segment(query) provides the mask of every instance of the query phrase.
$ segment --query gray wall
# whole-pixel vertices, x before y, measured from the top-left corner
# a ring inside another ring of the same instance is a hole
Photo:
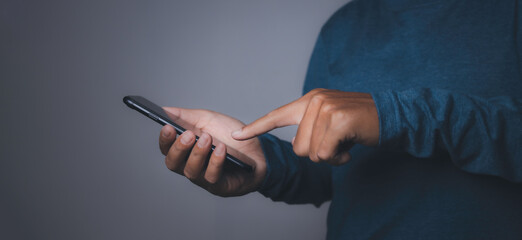
[[[247,0],[107,1],[40,1],[2,0],[0,4],[0,98],[1,107],[0,141],[0,239],[320,239],[325,237],[327,203],[318,209],[310,205],[293,206],[273,202],[256,193],[236,198],[219,198],[197,188],[184,178],[169,172],[156,145],[160,126],[124,106],[121,99],[126,94],[141,94],[165,105],[216,110],[249,122],[277,107],[299,97],[312,48],[321,26],[334,11],[344,4],[347,0],[273,0],[257,1]],[[274,132],[283,139],[292,139],[295,127]]]

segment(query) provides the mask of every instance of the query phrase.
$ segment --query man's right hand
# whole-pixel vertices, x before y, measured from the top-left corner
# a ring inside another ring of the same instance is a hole
[[[172,171],[185,176],[194,183],[212,193],[221,196],[240,196],[258,189],[266,173],[266,162],[261,147],[260,141],[256,138],[245,141],[236,141],[231,136],[232,131],[243,127],[245,124],[234,118],[215,112],[206,110],[165,107],[166,113],[175,121],[179,119],[192,125],[203,132],[196,144],[194,132],[188,131],[177,137],[175,131],[171,126],[167,125],[162,128],[159,139],[159,144],[162,154],[166,156],[165,161],[167,168]],[[254,172],[249,173],[241,169],[224,169],[226,150],[225,144],[231,147],[254,160]],[[218,144],[207,162],[212,143],[212,136],[223,143]]]

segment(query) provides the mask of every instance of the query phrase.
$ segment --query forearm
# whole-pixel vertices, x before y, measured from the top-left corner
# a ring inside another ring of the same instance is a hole
[[[448,153],[455,165],[466,171],[473,173],[499,176],[511,181],[522,182],[522,132],[521,123],[522,115],[520,99],[505,97],[487,99],[471,96],[458,94],[443,90],[433,89],[415,89],[400,92],[388,91],[373,94],[379,114],[380,132],[379,146],[406,152],[417,157],[430,157],[440,150]]]

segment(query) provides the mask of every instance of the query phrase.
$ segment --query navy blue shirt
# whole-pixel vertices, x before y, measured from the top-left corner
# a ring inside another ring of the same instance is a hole
[[[268,164],[268,173],[259,192],[275,200],[293,204],[310,203],[317,205],[331,200],[327,223],[329,239],[522,239],[522,64],[522,1],[514,0],[492,1],[459,0],[355,0],[338,10],[322,28],[312,55],[304,87],[304,93],[316,88],[336,89],[346,91],[371,93],[377,106],[380,126],[379,147],[356,146],[351,150],[352,161],[337,168],[326,164],[317,164],[295,155],[290,144],[266,133],[260,137]]]

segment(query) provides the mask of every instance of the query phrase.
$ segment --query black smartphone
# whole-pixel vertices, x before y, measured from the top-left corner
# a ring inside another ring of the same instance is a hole
[[[196,142],[199,138],[200,131],[193,126],[183,122],[183,123],[178,121],[178,123],[174,122],[165,112],[161,107],[157,105],[143,97],[139,96],[127,96],[123,98],[123,102],[129,107],[136,110],[146,116],[162,125],[170,125],[176,130],[177,134],[181,134],[187,130],[192,130],[196,135]],[[251,160],[247,157],[236,150],[227,146],[226,165],[239,168],[245,170],[249,172],[253,172],[253,167],[243,161]],[[213,138],[213,143],[211,147],[211,153],[215,148],[214,144],[218,141]],[[234,156],[237,156],[245,160],[240,160]]]

